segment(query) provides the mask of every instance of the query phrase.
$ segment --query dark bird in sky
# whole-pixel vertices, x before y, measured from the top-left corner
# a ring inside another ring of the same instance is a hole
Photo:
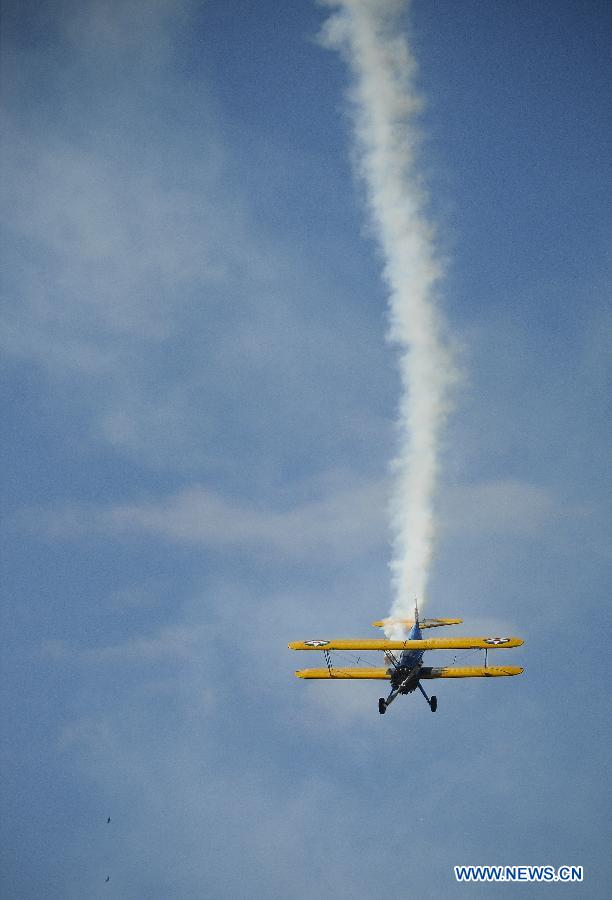
[[[109,882],[110,880],[110,876],[107,876],[105,880],[105,882]]]
[[[111,822],[111,817],[108,817],[107,820],[107,824]]]

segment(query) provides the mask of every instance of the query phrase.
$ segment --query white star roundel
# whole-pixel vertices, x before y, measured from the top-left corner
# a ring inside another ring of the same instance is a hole
[[[495,638],[491,638],[485,639],[485,643],[493,645],[501,645],[507,643],[509,640],[509,638],[501,638],[497,637]]]
[[[309,640],[304,642],[307,646],[311,647],[316,648],[327,646],[330,642],[326,640]]]

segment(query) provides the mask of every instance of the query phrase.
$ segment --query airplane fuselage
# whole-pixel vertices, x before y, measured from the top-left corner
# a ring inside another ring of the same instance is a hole
[[[389,669],[388,672],[391,678],[391,685],[394,690],[399,690],[399,693],[407,694],[417,689],[424,651],[418,650],[403,650],[399,658],[398,665]],[[422,640],[422,634],[417,621],[411,628],[407,640]]]

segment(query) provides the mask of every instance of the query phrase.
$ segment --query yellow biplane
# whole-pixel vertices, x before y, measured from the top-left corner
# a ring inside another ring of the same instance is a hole
[[[461,619],[420,619],[416,605],[414,619],[387,619],[373,623],[377,628],[391,625],[410,629],[406,640],[354,639],[318,639],[288,643],[289,650],[323,650],[326,662],[326,668],[301,669],[296,671],[295,676],[306,679],[359,679],[386,680],[391,682],[391,691],[386,699],[381,697],[378,702],[379,713],[384,714],[387,708],[399,694],[408,694],[419,688],[433,713],[437,708],[437,696],[428,697],[421,683],[422,679],[512,676],[522,674],[523,668],[515,666],[488,666],[488,650],[517,647],[523,644],[523,640],[516,637],[465,637],[445,639],[422,638],[421,630],[463,623]],[[421,663],[425,651],[434,649],[449,650],[485,650],[484,667],[426,667]],[[362,651],[367,650],[384,651],[387,667],[333,667],[330,651]]]

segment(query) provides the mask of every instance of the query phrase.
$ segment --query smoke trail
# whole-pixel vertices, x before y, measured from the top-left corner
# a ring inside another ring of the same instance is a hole
[[[397,478],[392,501],[393,555],[391,564],[394,593],[390,616],[411,617],[415,597],[424,602],[435,534],[433,506],[439,460],[440,431],[448,408],[449,387],[454,378],[452,359],[442,335],[443,322],[436,308],[435,296],[441,268],[436,258],[433,233],[424,213],[425,199],[416,169],[415,151],[419,141],[415,119],[421,104],[414,85],[416,66],[405,38],[399,32],[398,18],[407,5],[401,0],[321,0],[324,4],[338,9],[323,26],[322,42],[342,52],[353,74],[351,97],[360,176],[365,182],[369,207],[377,238],[384,256],[384,277],[389,287],[390,339],[400,347],[400,367],[403,390],[399,411],[400,447],[393,467]],[[387,625],[387,635],[399,633],[397,627]]]

